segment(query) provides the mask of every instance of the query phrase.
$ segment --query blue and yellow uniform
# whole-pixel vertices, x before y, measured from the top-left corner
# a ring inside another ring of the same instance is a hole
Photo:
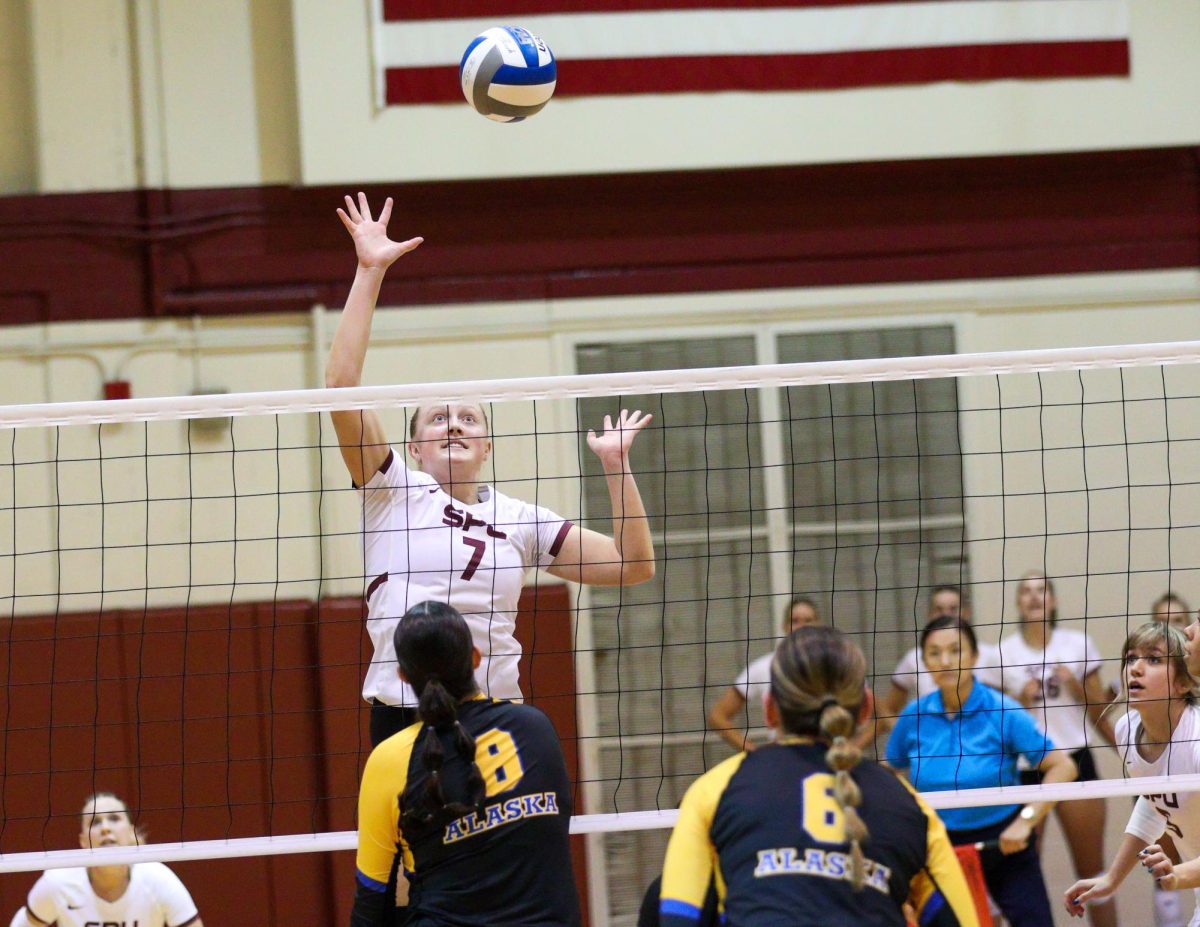
[[[907,784],[879,764],[864,760],[849,773],[864,795],[858,810],[870,834],[863,846],[866,862],[864,887],[856,892],[850,882],[851,865],[842,809],[832,794],[834,776],[825,761],[826,746],[787,738],[775,744],[729,758],[696,781],[685,795],[664,865],[660,913],[662,927],[694,927],[711,877],[715,880],[726,927],[828,927],[845,924],[904,927],[903,903],[912,902],[921,927],[978,927],[973,899],[942,823]]]
[[[378,745],[369,757],[360,787],[356,898],[352,927],[385,925],[397,866],[402,864],[410,883],[407,923],[492,927],[499,924],[573,927],[581,922],[567,838],[572,807],[569,779],[557,735],[549,719],[538,708],[478,696],[459,705],[459,721],[476,740],[476,759],[487,789],[480,813],[402,830],[400,823],[401,808],[420,805],[428,774],[420,758],[425,737],[440,736],[445,759],[440,774],[445,796],[461,802],[468,793],[468,764],[456,751],[452,730],[436,733],[418,722]]]

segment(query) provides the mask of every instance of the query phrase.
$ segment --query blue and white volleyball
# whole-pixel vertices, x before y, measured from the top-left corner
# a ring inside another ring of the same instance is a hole
[[[501,122],[518,122],[539,112],[551,98],[556,84],[556,63],[552,52],[543,40],[521,27],[493,27],[478,35],[467,47],[460,64],[460,81],[465,97],[475,110],[490,119]]]

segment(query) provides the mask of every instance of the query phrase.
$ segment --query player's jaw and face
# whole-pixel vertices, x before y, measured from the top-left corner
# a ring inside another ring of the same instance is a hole
[[[1176,678],[1175,661],[1171,659],[1161,645],[1151,645],[1131,651],[1127,656],[1123,670],[1124,680],[1130,704],[1136,708],[1140,705],[1165,704],[1172,698],[1182,698],[1186,693],[1186,682]]]
[[[806,602],[797,602],[790,610],[784,629],[786,633],[791,633],[803,627],[814,626],[820,624],[819,616],[813,606]]]
[[[930,598],[928,620],[945,617],[969,620],[969,609],[963,609],[960,593],[952,590],[943,589],[939,591]]]
[[[120,800],[109,797],[101,797],[87,807],[82,814],[80,844],[83,849],[106,846],[132,846],[138,844],[137,833],[126,807]]]
[[[1171,625],[1182,629],[1189,624],[1191,616],[1186,605],[1178,599],[1170,598],[1161,601],[1155,605],[1152,616],[1154,621],[1167,622]]]
[[[491,448],[486,417],[481,406],[474,403],[449,403],[422,407],[417,413],[415,430],[408,443],[409,452],[422,471],[432,476],[441,483],[475,481],[490,454]]]
[[[952,692],[959,688],[964,678],[969,678],[977,660],[977,655],[968,637],[956,627],[938,629],[929,634],[923,645],[922,656],[927,669],[935,684],[942,690]]]
[[[1018,587],[1017,596],[1018,609],[1023,620],[1029,623],[1046,621],[1056,608],[1056,598],[1045,577],[1031,577],[1022,580]]]

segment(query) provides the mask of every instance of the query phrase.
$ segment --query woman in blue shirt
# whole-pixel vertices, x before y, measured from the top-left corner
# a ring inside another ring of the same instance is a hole
[[[1017,762],[1020,755],[1043,773],[1043,783],[1074,781],[1078,771],[1068,755],[1058,751],[1019,702],[975,680],[972,672],[979,652],[972,627],[957,617],[945,616],[930,621],[921,634],[921,652],[938,690],[909,704],[899,717],[886,747],[887,763],[905,772],[918,791],[958,790],[1019,784]],[[1049,927],[1054,923],[1034,839],[1036,828],[1053,806],[1045,802],[1026,805],[1000,805],[939,811],[955,845],[985,843],[980,859],[988,890],[1012,927]]]

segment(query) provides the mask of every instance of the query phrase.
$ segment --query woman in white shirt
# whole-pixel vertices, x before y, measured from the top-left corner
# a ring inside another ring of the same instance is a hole
[[[757,718],[766,723],[761,713],[763,709],[763,698],[770,689],[770,668],[774,654],[774,649],[747,665],[732,684],[711,707],[708,716],[709,727],[737,751],[752,751],[757,745],[749,739],[749,731],[742,728],[740,716],[746,706],[757,706]],[[820,624],[820,616],[814,601],[802,596],[790,600],[783,614],[781,630],[784,637],[801,628]]]
[[[1117,747],[1130,777],[1200,774],[1200,710],[1197,706],[1198,685],[1184,660],[1186,638],[1181,630],[1165,622],[1151,621],[1131,633],[1122,650],[1122,678],[1129,711],[1115,724]],[[1119,850],[1106,872],[1099,877],[1076,882],[1064,894],[1065,909],[1074,916],[1081,916],[1087,905],[1111,896],[1139,861],[1164,890],[1200,889],[1200,792],[1148,794],[1137,799]],[[1183,862],[1176,866],[1159,843],[1165,835],[1170,837]],[[1200,927],[1200,907],[1191,918],[1191,927]]]
[[[482,692],[490,697],[519,700],[518,667],[520,648],[515,639],[517,605],[525,575],[536,566],[569,581],[598,585],[633,585],[654,576],[654,552],[646,515],[629,460],[630,445],[652,416],[622,410],[615,423],[606,415],[602,433],[588,432],[587,441],[605,471],[612,508],[612,537],[581,527],[547,509],[511,498],[479,482],[492,448],[485,409],[474,401],[422,405],[411,418],[408,443],[397,452],[390,446],[379,415],[372,410],[334,411],[331,417],[348,471],[362,498],[369,634],[376,649],[364,683],[363,696],[372,704],[371,737],[375,745],[414,721],[416,701],[410,688],[397,677],[391,639],[401,616],[419,602],[431,600],[451,604],[466,620],[483,658],[476,677]],[[372,317],[384,277],[393,262],[422,243],[420,237],[397,243],[386,235],[393,204],[389,197],[375,220],[363,192],[336,211],[353,239],[359,265],[331,346],[326,371],[326,387],[359,386],[369,340]],[[405,449],[413,466],[404,463]]]
[[[14,916],[10,927],[44,927],[53,923],[59,927],[92,927],[96,925],[125,924],[140,927],[204,927],[190,894],[176,875],[160,862],[133,864],[47,870],[38,880],[30,892],[26,903]],[[125,803],[111,793],[100,792],[88,798],[81,812],[80,846],[85,849],[110,846],[135,846],[143,841]]]
[[[1004,690],[1028,709],[1038,725],[1060,749],[1067,751],[1078,767],[1080,782],[1099,778],[1090,748],[1097,730],[1110,743],[1114,742],[1111,724],[1102,717],[1112,695],[1101,679],[1101,656],[1090,636],[1082,631],[1058,626],[1057,604],[1053,583],[1041,573],[1029,573],[1021,580],[1017,592],[1017,605],[1021,620],[1019,630],[1000,641],[1001,670]],[[1106,801],[1099,798],[1060,802],[1054,811],[1064,832],[1077,877],[1090,879],[1102,871],[1105,859],[1103,845]],[[1092,927],[1116,927],[1115,905],[1104,903],[1087,909]],[[1039,782],[1036,771],[1031,770],[1022,775],[1025,782]]]

